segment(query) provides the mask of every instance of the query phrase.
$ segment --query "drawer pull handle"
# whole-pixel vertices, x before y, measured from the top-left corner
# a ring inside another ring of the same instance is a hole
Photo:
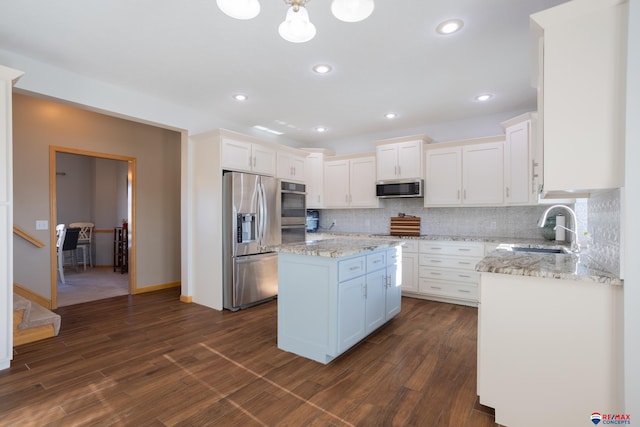
[[[468,290],[458,289],[458,292],[465,293],[469,293],[472,292]]]
[[[470,278],[470,276],[468,275],[459,274],[458,276],[462,278]]]
[[[442,250],[442,248],[440,247],[432,247],[429,249],[434,250]]]
[[[471,250],[468,248],[458,248],[459,251],[463,251],[468,252]]]
[[[459,264],[465,265],[469,265],[472,263],[468,262],[459,261]]]
[[[360,268],[360,266],[354,266],[349,268],[350,271],[359,270]]]
[[[375,264],[377,264],[381,262],[381,260],[376,260],[372,262]]]
[[[443,273],[437,272],[430,272],[431,275],[435,275],[438,276],[442,274]]]
[[[429,287],[432,289],[441,290],[441,287],[431,286]]]
[[[443,261],[439,260],[429,260],[433,263],[440,263]]]

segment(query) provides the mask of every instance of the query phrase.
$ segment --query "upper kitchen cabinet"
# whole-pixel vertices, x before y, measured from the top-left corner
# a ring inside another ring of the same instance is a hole
[[[222,167],[225,169],[274,176],[276,173],[276,150],[267,145],[257,142],[250,141],[249,139],[234,138],[222,136]]]
[[[377,180],[414,179],[421,179],[423,176],[423,156],[424,145],[432,141],[428,137],[420,135],[400,138],[389,139],[376,142]]]
[[[543,197],[554,197],[584,193],[624,186],[624,140],[626,47],[628,4],[627,0],[583,0],[564,3],[556,7],[531,15],[531,22],[534,62],[533,84],[538,88],[538,110],[544,156],[543,175]]]
[[[367,156],[356,155],[335,157],[324,162],[324,184],[325,208],[378,208],[378,202],[375,191],[376,171],[376,165],[375,156]]]
[[[300,150],[293,150],[295,149],[287,150],[281,149],[277,151],[276,167],[276,177],[286,181],[290,181],[305,182],[305,158],[307,153]]]
[[[504,157],[505,205],[524,205],[537,203],[541,184],[541,168],[542,156],[533,133],[536,128],[536,113],[527,113],[501,123],[505,133]]]
[[[313,208],[315,209],[324,208],[324,163],[325,157],[335,155],[332,151],[324,149],[316,149],[312,148],[306,150],[310,152],[305,159],[305,178],[307,197],[306,196],[307,208]]]
[[[425,207],[469,205],[467,206],[495,206],[504,204],[503,190],[504,186],[503,167],[503,157],[504,141],[502,137],[490,137],[476,140],[431,145],[426,150],[426,160]]]

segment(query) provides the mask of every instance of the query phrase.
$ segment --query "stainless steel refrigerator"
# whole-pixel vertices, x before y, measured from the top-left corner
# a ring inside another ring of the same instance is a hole
[[[224,308],[235,311],[275,297],[278,291],[277,253],[270,251],[270,247],[281,243],[280,212],[280,188],[278,179],[258,175],[235,172],[225,172],[223,176],[223,296]]]

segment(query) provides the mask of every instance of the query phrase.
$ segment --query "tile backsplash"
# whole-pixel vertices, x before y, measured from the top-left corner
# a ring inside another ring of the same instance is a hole
[[[399,212],[421,217],[421,234],[499,237],[542,238],[541,229],[537,227],[537,221],[546,208],[542,206],[508,207],[424,208],[423,199],[417,198],[406,199],[384,199],[380,201],[381,208],[375,209],[338,209],[322,210],[320,224],[321,230],[327,230],[334,219],[337,223],[330,231],[345,232],[389,233],[389,217],[397,216]]]
[[[621,276],[620,258],[621,213],[620,190],[617,189],[593,195],[588,201],[588,231],[591,239],[589,251],[590,257],[606,270],[618,276]]]
[[[329,231],[359,233],[384,234],[389,233],[389,219],[400,212],[421,217],[421,234],[438,235],[452,235],[486,237],[523,238],[542,239],[541,229],[537,227],[537,221],[548,206],[488,207],[442,208],[424,208],[422,198],[408,198],[406,199],[382,199],[378,209],[321,209],[320,227],[321,231],[329,230],[334,219],[337,223]],[[582,243],[586,242],[582,235],[584,231],[588,231],[589,255],[603,269],[618,276],[620,275],[620,190],[612,190],[595,195],[588,199],[579,199],[574,206],[578,219],[578,231]]]

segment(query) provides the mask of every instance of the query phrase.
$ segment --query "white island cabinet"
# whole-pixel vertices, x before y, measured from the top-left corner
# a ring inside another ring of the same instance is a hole
[[[399,241],[355,239],[331,239],[300,244],[286,245],[279,248],[278,265],[279,292],[278,297],[278,348],[326,364],[359,342],[400,312],[401,300],[401,247]]]

